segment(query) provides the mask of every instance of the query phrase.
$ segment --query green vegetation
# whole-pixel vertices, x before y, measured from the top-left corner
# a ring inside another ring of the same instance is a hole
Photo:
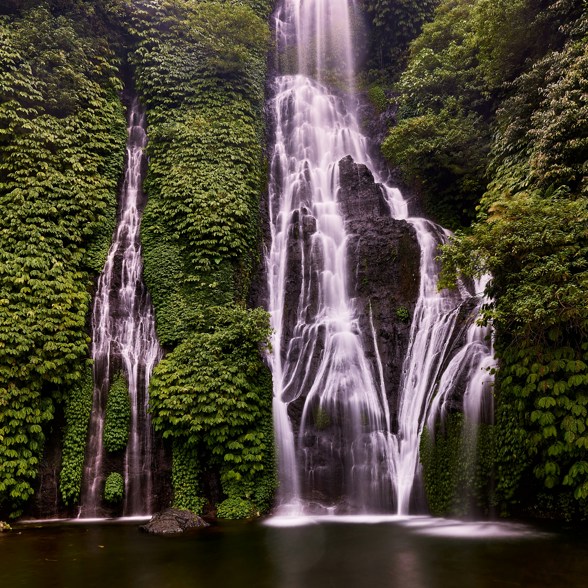
[[[421,194],[426,213],[451,229],[467,226],[475,219],[476,208],[495,172],[489,168],[489,161],[495,157],[493,136],[497,129],[497,114],[515,105],[516,88],[525,74],[540,82],[534,67],[539,66],[544,55],[555,55],[565,39],[564,30],[580,15],[581,9],[569,0],[532,2],[528,0],[442,0],[436,10],[433,21],[424,25],[421,35],[411,44],[409,61],[396,86],[399,97],[398,123],[382,146],[383,152],[392,165],[399,168],[404,182]],[[535,85],[533,101],[537,100],[541,85]],[[560,116],[555,116],[550,122],[555,125],[561,124]],[[508,148],[513,149],[512,139],[508,137]]]
[[[142,224],[146,279],[156,305],[158,334],[168,353],[153,379],[153,420],[158,430],[174,439],[174,483],[177,503],[199,512],[205,503],[199,488],[200,465],[220,479],[227,498],[255,501],[256,510],[268,508],[275,485],[271,425],[271,381],[259,354],[269,335],[265,312],[244,310],[251,278],[258,262],[259,198],[265,187],[263,107],[271,2],[259,0],[237,2],[166,0],[162,2],[115,0],[44,0],[3,3],[0,20],[0,204],[3,213],[0,228],[0,512],[17,516],[31,494],[44,443],[43,425],[51,421],[57,403],[63,403],[66,419],[60,487],[64,503],[72,506],[79,498],[92,390],[88,354],[87,319],[93,278],[102,268],[114,229],[117,187],[121,177],[126,132],[119,92],[123,90],[115,50],[135,67],[138,90],[148,109],[150,140],[149,204]],[[112,454],[123,450],[128,438],[129,407],[125,380],[118,376],[109,390],[104,435],[105,449]],[[191,399],[179,410],[188,420],[175,432],[176,408],[187,397]],[[120,485],[113,474],[107,499],[116,499]]]
[[[317,430],[320,431],[328,429],[331,425],[331,417],[327,411],[323,408],[318,405],[312,412],[314,425]]]
[[[367,66],[371,69],[370,76],[382,79],[395,79],[403,69],[406,63],[408,45],[420,32],[422,25],[431,19],[435,7],[440,0],[363,0],[362,5],[363,9],[367,14],[369,46],[368,51],[369,57]]]
[[[393,128],[382,146],[383,152],[393,166],[399,166],[404,181],[421,193],[426,213],[444,225],[454,228],[470,222],[475,214],[475,206],[485,189],[487,159],[491,134],[488,118],[493,109],[494,96],[480,66],[480,43],[477,34],[477,0],[444,0],[439,6],[432,22],[424,25],[422,33],[410,47],[410,60],[397,85],[399,109],[397,126]]]
[[[113,380],[108,394],[105,417],[103,437],[104,448],[110,453],[114,453],[125,450],[128,441],[131,416],[131,409],[127,383],[123,375],[119,373]]]
[[[196,514],[201,514],[208,500],[202,496],[203,492],[201,488],[200,479],[201,470],[199,464],[199,455],[195,448],[193,447],[183,439],[177,439],[173,445],[173,460],[172,467],[173,477],[172,482],[174,490],[174,507],[185,510],[189,510]]]
[[[405,307],[404,306],[400,306],[395,310],[396,317],[400,322],[405,323],[409,323],[411,319],[409,310]]]
[[[119,504],[122,502],[124,495],[124,480],[122,475],[117,472],[113,472],[108,475],[105,483],[104,496],[105,501],[111,504]]]
[[[113,232],[126,137],[119,58],[127,59],[149,119],[148,201],[142,225],[145,278],[155,306],[158,335],[167,353],[152,376],[151,405],[154,426],[173,446],[174,505],[200,513],[207,505],[209,486],[221,485],[224,498],[217,507],[219,517],[245,518],[269,508],[276,485],[272,431],[270,374],[260,358],[269,336],[267,313],[246,308],[251,279],[259,262],[259,200],[266,187],[263,114],[270,0],[5,0],[0,8],[0,495],[0,516],[17,517],[32,494],[50,422],[56,412],[66,414],[59,490],[66,506],[79,500],[92,391],[87,322],[93,280],[103,265]],[[485,317],[497,331],[496,425],[482,428],[474,456],[459,416],[453,415],[443,427],[422,433],[422,453],[426,490],[434,513],[461,512],[454,493],[467,482],[474,490],[464,501],[468,508],[568,518],[588,517],[588,190],[586,163],[588,156],[588,19],[586,3],[573,0],[364,0],[370,50],[364,82],[376,111],[385,112],[393,81],[399,117],[381,149],[406,184],[421,196],[426,213],[447,226],[461,229],[444,252],[443,286],[452,286],[457,275],[476,276],[491,273]],[[111,386],[106,412],[105,447],[112,454],[123,450],[128,438],[129,409],[126,383],[119,375]],[[119,502],[124,492],[122,476],[115,472],[108,477],[104,499]],[[329,427],[330,417],[317,409],[314,419],[317,429]],[[397,320],[410,321],[407,308],[396,309]],[[496,475],[495,493],[488,494],[490,474]],[[466,445],[464,459],[454,457]]]
[[[457,272],[476,277],[488,272],[493,276],[487,292],[493,301],[485,308],[485,320],[493,322],[496,332],[496,351],[499,361],[496,388],[496,500],[503,512],[517,510],[543,516],[587,517],[588,491],[587,440],[588,412],[588,298],[588,219],[586,162],[588,153],[588,114],[585,97],[588,86],[588,17],[585,4],[563,0],[530,1],[442,0],[432,22],[423,27],[422,35],[411,44],[409,64],[398,82],[399,121],[382,147],[392,164],[398,166],[405,181],[422,194],[427,212],[451,227],[474,225],[457,235],[443,253],[444,272],[441,286],[452,286]],[[434,442],[424,439],[425,471],[433,472],[449,486],[456,484],[445,469],[433,464],[438,459],[444,463],[457,436],[435,434]],[[429,494],[436,511],[448,510],[448,494],[426,473]]]
[[[434,432],[425,427],[421,436],[420,449],[420,458],[423,468],[426,495],[431,513],[436,516],[467,516],[483,514],[488,515],[494,504],[492,481],[495,457],[494,438],[495,431],[493,426],[487,425],[472,428],[458,412],[449,415],[443,424],[438,424]]]
[[[84,375],[77,386],[73,386],[65,401],[65,414],[66,426],[63,440],[62,457],[62,468],[60,474],[60,491],[63,502],[67,505],[73,505],[79,500],[83,475],[86,441],[93,399],[93,386],[92,369],[89,364],[84,371]]]
[[[151,383],[151,407],[155,429],[174,440],[173,480],[176,506],[199,512],[205,503],[199,478],[202,467],[220,478],[225,495],[230,499],[254,500],[257,511],[269,507],[268,488],[273,486],[273,438],[265,423],[271,418],[271,380],[259,354],[269,335],[268,316],[260,310],[250,311],[245,308],[252,273],[258,262],[259,222],[259,200],[266,183],[263,158],[263,103],[269,33],[266,19],[270,2],[193,2],[183,1],[137,2],[133,14],[133,32],[136,49],[131,57],[136,70],[137,86],[148,110],[150,165],[146,185],[149,198],[142,225],[145,260],[145,278],[155,306],[158,336],[169,352],[155,369]]]
[[[125,123],[117,92],[122,87],[118,79],[115,59],[102,40],[93,35],[82,10],[70,17],[52,15],[49,5],[39,2],[36,7],[15,17],[0,17],[0,291],[0,511],[18,517],[25,501],[30,497],[44,443],[43,425],[52,419],[55,404],[74,394],[83,375],[89,340],[85,330],[91,278],[104,251],[104,235],[110,232],[114,220],[116,188],[123,163]]]
[[[247,519],[259,514],[256,510],[255,504],[247,500],[239,498],[229,498],[225,500],[218,506],[217,513],[218,518],[231,519]]]

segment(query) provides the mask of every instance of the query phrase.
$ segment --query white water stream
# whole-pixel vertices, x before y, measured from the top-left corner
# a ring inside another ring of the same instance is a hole
[[[312,512],[318,502],[332,511],[409,513],[419,471],[418,450],[420,435],[440,380],[456,350],[452,349],[460,306],[472,296],[463,285],[457,292],[437,292],[437,246],[447,240],[448,233],[434,223],[420,218],[408,218],[408,208],[399,191],[384,184],[368,154],[369,142],[360,130],[354,110],[353,3],[346,0],[282,0],[274,16],[278,50],[295,74],[278,76],[274,83],[274,97],[271,104],[275,132],[270,173],[271,248],[266,260],[273,339],[274,418],[279,459],[280,513]],[[399,397],[398,430],[392,430],[389,402],[384,389],[381,366],[367,360],[347,271],[347,234],[337,201],[339,186],[339,160],[348,155],[369,167],[382,188],[394,219],[408,219],[416,231],[421,250],[419,298],[414,313]],[[480,328],[472,336],[479,352],[470,362],[472,383],[489,360],[491,349],[482,343],[485,335]],[[294,432],[291,417],[297,413],[299,428]],[[329,89],[327,82],[339,87],[338,94]],[[479,392],[469,390],[471,399]]]
[[[130,417],[129,437],[124,459],[124,476],[125,486],[123,516],[145,515],[152,512],[152,429],[150,416],[147,411],[149,379],[153,368],[162,355],[155,331],[153,311],[149,296],[142,280],[142,258],[139,234],[141,214],[145,199],[141,189],[145,161],[144,150],[147,143],[144,113],[136,99],[130,107],[127,149],[127,165],[119,205],[119,220],[103,271],[100,276],[92,314],[92,349],[94,384],[94,393],[85,463],[80,514],[82,518],[101,517],[105,477],[109,474],[105,470],[105,451],[103,441],[107,397],[114,375],[120,370],[127,383],[130,403]]]

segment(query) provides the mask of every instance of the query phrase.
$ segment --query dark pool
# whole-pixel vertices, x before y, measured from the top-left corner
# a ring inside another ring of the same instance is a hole
[[[541,531],[519,525],[487,524],[462,524],[425,518],[404,520],[356,519],[317,519],[293,526],[304,521],[272,521],[279,526],[268,526],[257,523],[223,524],[180,537],[154,537],[138,532],[138,522],[69,523],[19,526],[10,534],[0,534],[0,587],[53,587],[108,588],[115,587],[160,588],[207,587],[304,588],[381,588],[394,587],[413,588],[556,587],[561,588],[588,587],[588,540],[578,533]]]

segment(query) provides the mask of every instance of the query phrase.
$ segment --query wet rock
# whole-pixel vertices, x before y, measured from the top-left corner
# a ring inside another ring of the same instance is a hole
[[[148,523],[139,528],[143,531],[152,534],[163,535],[178,534],[193,528],[204,527],[210,526],[202,518],[187,510],[182,510],[170,508],[159,513],[155,514]]]
[[[348,156],[339,161],[340,183],[338,198],[348,234],[348,259],[350,294],[354,299],[362,338],[368,359],[373,367],[375,381],[379,381],[377,359],[378,353],[381,361],[385,387],[393,418],[396,406],[403,362],[409,341],[410,325],[419,292],[420,251],[415,230],[407,221],[392,219],[381,185],[375,183],[372,173],[365,165],[357,164]]]

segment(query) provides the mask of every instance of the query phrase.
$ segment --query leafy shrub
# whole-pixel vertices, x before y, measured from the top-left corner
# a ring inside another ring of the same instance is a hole
[[[384,112],[387,108],[390,102],[386,94],[384,89],[379,85],[372,85],[368,90],[368,99],[376,109],[379,112]]]
[[[129,429],[131,416],[130,409],[130,402],[127,382],[122,374],[117,374],[110,387],[108,394],[105,417],[103,436],[104,448],[110,453],[114,453],[125,449],[129,438]]]
[[[218,505],[217,512],[217,517],[223,519],[246,519],[256,515],[257,514],[255,505],[248,500],[239,498],[228,498]]]
[[[114,504],[119,504],[122,502],[124,495],[124,480],[122,475],[117,472],[110,473],[106,479],[104,491],[104,499],[107,503]]]
[[[409,323],[410,321],[410,313],[409,311],[406,307],[402,306],[396,309],[396,316],[399,321],[403,323]]]

